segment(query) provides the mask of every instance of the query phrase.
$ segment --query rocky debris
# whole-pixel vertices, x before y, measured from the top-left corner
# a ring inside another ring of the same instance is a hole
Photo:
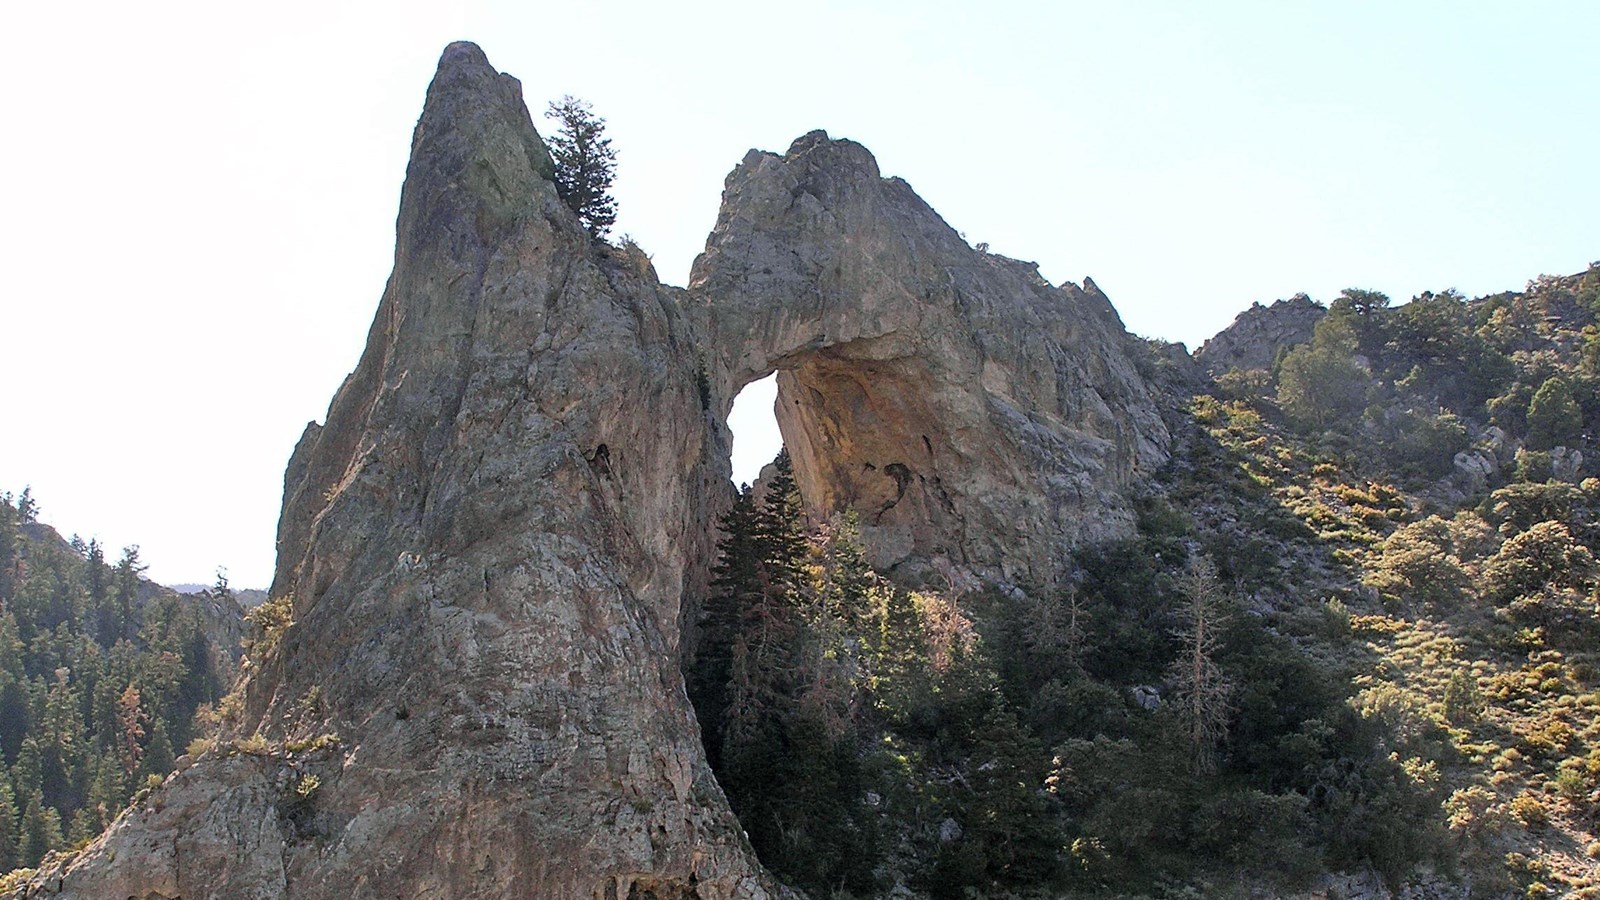
[[[1466,900],[1474,895],[1470,878],[1458,883],[1440,875],[1429,873],[1416,873],[1397,887],[1389,884],[1377,872],[1369,870],[1355,873],[1333,873],[1320,877],[1310,890],[1294,895],[1295,900],[1385,900]]]
[[[1503,465],[1514,460],[1517,447],[1500,426],[1491,425],[1483,429],[1476,443],[1477,448],[1491,455],[1498,464]]]
[[[878,562],[1046,582],[1072,546],[1127,533],[1133,520],[1124,491],[1165,460],[1168,437],[1114,310],[1093,283],[1052,287],[1029,264],[972,250],[899,179],[883,179],[864,148],[813,132],[781,156],[752,152],[729,178],[722,212],[688,291],[662,286],[642,252],[595,243],[554,193],[550,159],[511,77],[497,73],[471,43],[447,47],[416,130],[397,225],[396,262],[358,365],[336,394],[324,424],[308,426],[288,465],[272,596],[292,599],[292,625],[264,639],[243,684],[244,709],[215,750],[189,763],[80,854],[50,861],[22,891],[27,897],[410,897],[761,898],[785,894],[758,865],[706,763],[679,666],[681,633],[712,567],[716,515],[730,503],[727,415],[738,387],[778,369],[781,417],[805,500],[825,510],[856,507]]]
[[[1267,307],[1258,302],[1238,316],[1231,325],[1204,343],[1195,353],[1195,358],[1213,378],[1232,369],[1270,368],[1281,350],[1310,341],[1316,325],[1327,312],[1326,308],[1316,303],[1303,293],[1286,300],[1278,300]]]
[[[707,339],[718,352],[712,372],[724,397],[777,370],[777,416],[806,504],[824,512],[856,508],[871,561],[881,569],[925,572],[927,561],[943,555],[994,580],[1052,581],[1066,549],[1127,534],[1133,525],[1125,490],[1166,460],[1169,437],[1148,386],[1134,364],[1134,347],[1110,303],[1094,284],[1050,286],[1032,264],[972,249],[903,180],[883,177],[867,149],[818,131],[797,139],[784,155],[752,151],[727,179],[721,212],[705,251],[693,266],[689,291],[707,315]]]
[[[1141,709],[1148,711],[1158,710],[1162,704],[1162,698],[1159,689],[1150,685],[1139,685],[1130,689],[1130,695],[1135,705]]]
[[[1453,462],[1457,485],[1468,497],[1486,491],[1491,480],[1500,469],[1494,454],[1478,449],[1459,451],[1454,455]]]

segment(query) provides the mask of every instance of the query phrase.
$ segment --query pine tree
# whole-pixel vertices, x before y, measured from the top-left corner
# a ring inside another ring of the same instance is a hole
[[[826,573],[828,581],[825,602],[829,612],[843,623],[848,634],[857,638],[871,636],[876,629],[876,611],[880,593],[886,589],[867,561],[859,530],[859,519],[853,508],[835,520],[830,529],[826,547]]]
[[[805,570],[809,549],[804,522],[803,504],[794,476],[790,457],[786,449],[780,451],[774,461],[774,471],[768,483],[753,522],[753,535],[759,556],[762,590],[776,602],[798,606],[807,587]]]
[[[12,504],[13,498],[9,492],[0,493],[0,604],[9,603],[14,599],[15,591],[18,541],[17,528],[19,521],[18,513]]]
[[[39,510],[38,502],[32,497],[31,486],[25,486],[16,503],[16,509],[21,525],[36,523]]]
[[[30,796],[21,819],[19,857],[23,867],[35,867],[48,852],[61,848],[64,843],[59,812],[45,804],[41,792],[35,790]]]
[[[93,629],[96,636],[102,646],[110,647],[118,636],[115,612],[109,601],[111,571],[105,560],[103,548],[97,540],[90,540],[86,557],[88,608],[94,611]]]
[[[594,114],[590,104],[569,95],[549,105],[546,116],[559,122],[557,133],[549,138],[548,144],[555,167],[555,182],[559,196],[575,213],[594,239],[603,239],[616,220],[616,203],[610,192],[615,175],[616,154],[605,134],[605,119]]]
[[[1216,658],[1221,642],[1225,596],[1213,562],[1203,555],[1193,554],[1176,581],[1186,604],[1179,610],[1181,624],[1176,634],[1180,647],[1179,657],[1172,664],[1170,674],[1177,700],[1177,707],[1191,751],[1196,772],[1208,774],[1216,769],[1216,748],[1226,735],[1231,709],[1232,685],[1216,665]]]
[[[143,771],[148,774],[164,777],[172,770],[175,759],[174,748],[168,735],[166,719],[156,719],[150,731],[150,736],[143,763]]]
[[[969,839],[981,842],[991,875],[1002,881],[1033,881],[1048,874],[1055,864],[1055,848],[1060,844],[1039,791],[1044,783],[1046,753],[999,696],[995,695],[977,730],[971,759],[975,764],[971,779],[973,794],[968,811]]]
[[[0,769],[0,875],[20,866],[19,828],[18,812],[9,778]]]
[[[40,791],[43,779],[43,768],[42,755],[38,739],[30,735],[24,739],[12,769],[12,778],[15,795],[19,800]]]
[[[105,828],[125,804],[126,796],[126,779],[120,764],[113,753],[102,748],[97,751],[89,766],[91,772],[84,807],[91,812],[97,825],[97,832]]]
[[[23,644],[20,638],[16,619],[9,609],[0,606],[0,763],[14,761],[31,726],[31,716],[26,692],[27,679],[23,664]]]
[[[928,650],[922,616],[911,594],[897,587],[886,594],[879,615],[879,626],[872,668],[871,683],[875,704],[891,723],[905,725],[922,714],[929,702],[930,680]]]
[[[148,568],[140,563],[138,545],[124,547],[123,555],[116,567],[114,572],[118,619],[116,625],[116,634],[119,638],[131,636],[133,632],[134,610],[138,597],[140,575]]]
[[[130,776],[138,771],[143,754],[142,740],[145,734],[143,723],[148,719],[142,707],[140,693],[131,682],[119,697],[117,708],[117,752],[125,773]]]
[[[755,512],[753,496],[748,486],[742,486],[733,505],[719,522],[723,536],[719,544],[719,559],[713,570],[710,596],[706,600],[694,662],[688,681],[688,689],[700,722],[708,755],[715,766],[720,759],[723,732],[725,728],[735,642],[743,608],[755,602],[760,590],[758,553],[753,536]]]

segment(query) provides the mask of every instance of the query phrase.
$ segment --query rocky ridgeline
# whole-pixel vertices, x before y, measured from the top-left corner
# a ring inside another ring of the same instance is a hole
[[[1326,309],[1302,293],[1288,299],[1280,299],[1269,305],[1257,303],[1243,312],[1225,329],[1203,344],[1195,353],[1195,358],[1209,375],[1215,377],[1233,369],[1270,369],[1280,351],[1310,341],[1316,325],[1327,313]]]
[[[955,569],[997,583],[1049,584],[1069,548],[1131,530],[1127,491],[1166,459],[1168,436],[1115,311],[1093,284],[1049,286],[1031,265],[971,249],[900,179],[883,179],[865,148],[814,131],[781,155],[751,152],[728,178],[722,211],[687,290],[661,285],[642,252],[594,244],[555,194],[548,155],[512,78],[497,73],[473,44],[447,47],[416,130],[398,221],[395,265],[359,364],[335,396],[324,424],[309,426],[288,465],[273,597],[292,597],[292,622],[246,674],[243,710],[215,750],[191,761],[81,853],[46,864],[21,894],[84,897],[765,897],[783,894],[754,858],[706,763],[679,667],[681,622],[706,589],[717,514],[729,504],[727,411],[741,386],[778,370],[780,419],[807,502],[824,512],[856,508],[873,560],[908,577]]]

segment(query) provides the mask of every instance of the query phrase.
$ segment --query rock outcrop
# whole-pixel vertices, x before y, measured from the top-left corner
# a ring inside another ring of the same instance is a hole
[[[1165,458],[1167,435],[1114,311],[1095,285],[1050,287],[1028,264],[971,250],[903,181],[882,178],[864,148],[813,132],[781,156],[752,152],[730,177],[720,218],[688,290],[661,286],[643,253],[595,244],[555,194],[549,157],[512,78],[496,73],[474,45],[447,48],[416,129],[397,227],[396,261],[360,362],[334,398],[325,423],[308,427],[288,466],[273,595],[291,602],[292,625],[261,638],[243,685],[244,704],[217,747],[172,776],[81,854],[51,862],[22,891],[27,897],[371,897],[758,898],[783,894],[755,860],[706,763],[678,664],[683,613],[705,589],[717,515],[729,502],[726,415],[740,386],[779,370],[781,421],[809,505],[859,510],[874,557],[907,573],[957,566],[989,579],[1048,583],[1074,545],[1121,535],[1132,524],[1125,492]]]
[[[179,774],[76,859],[40,873],[35,892],[84,897],[765,897],[771,889],[705,763],[677,661],[678,610],[686,561],[710,555],[703,474],[716,448],[696,389],[694,343],[674,312],[678,300],[636,258],[595,248],[548,181],[551,163],[512,78],[496,73],[474,45],[447,48],[417,128],[397,225],[396,262],[360,363],[336,395],[324,426],[308,428],[289,467],[273,596],[292,596],[294,622],[248,680],[244,716],[230,731],[242,753],[215,752]]]
[[[1326,309],[1302,293],[1286,300],[1278,300],[1268,306],[1257,303],[1237,316],[1233,323],[1203,344],[1195,353],[1196,359],[1213,378],[1231,369],[1270,368],[1281,350],[1311,341],[1316,324],[1328,313]]]
[[[1092,281],[1051,287],[1031,264],[973,249],[900,179],[881,177],[873,157],[862,146],[815,131],[798,139],[784,155],[752,151],[728,178],[719,220],[691,275],[690,291],[709,316],[707,330],[723,397],[777,369],[777,416],[806,503],[825,512],[856,508],[873,562],[882,569],[942,560],[992,578],[1041,584],[1051,582],[1071,547],[1124,534],[1131,525],[1124,494],[1133,481],[1165,460],[1168,435],[1151,396],[1132,361],[1122,321]]]

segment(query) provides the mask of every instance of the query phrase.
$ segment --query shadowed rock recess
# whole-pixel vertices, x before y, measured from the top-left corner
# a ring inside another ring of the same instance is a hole
[[[756,898],[785,895],[757,863],[706,763],[679,667],[681,623],[704,594],[718,514],[730,501],[726,415],[740,386],[778,370],[780,420],[807,503],[821,511],[857,508],[874,561],[909,576],[936,568],[1001,583],[1049,583],[1066,549],[1130,529],[1126,489],[1165,460],[1167,436],[1114,310],[1094,285],[1052,287],[1028,264],[973,250],[899,179],[883,179],[865,148],[812,132],[781,155],[752,152],[728,178],[721,215],[687,290],[661,285],[643,253],[591,243],[550,182],[552,164],[512,78],[495,72],[475,45],[447,47],[415,133],[397,226],[396,262],[359,364],[335,396],[323,426],[309,425],[287,468],[273,597],[292,597],[292,621],[246,676],[243,710],[216,748],[172,776],[78,855],[46,865],[23,892],[28,896],[183,898],[373,897]]]

